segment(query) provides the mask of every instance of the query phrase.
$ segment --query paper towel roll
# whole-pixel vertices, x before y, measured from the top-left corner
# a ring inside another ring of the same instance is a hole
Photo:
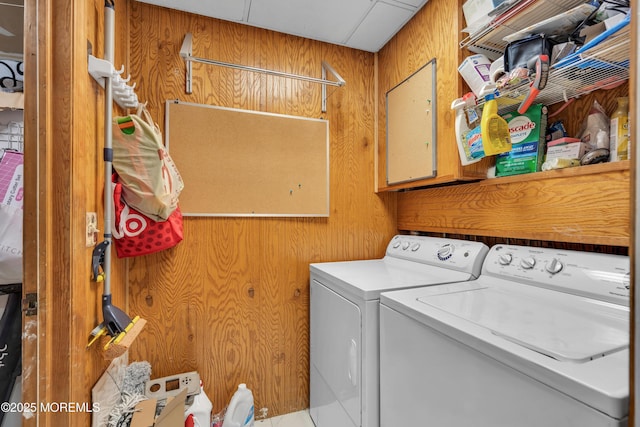
[[[504,65],[504,56],[501,56],[491,64],[489,73],[491,82],[494,83],[498,80],[505,74]]]

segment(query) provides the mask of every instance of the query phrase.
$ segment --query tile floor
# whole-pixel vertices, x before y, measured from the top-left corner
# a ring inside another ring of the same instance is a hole
[[[262,420],[255,422],[255,427],[314,427],[314,425],[310,418],[308,410],[305,410]]]

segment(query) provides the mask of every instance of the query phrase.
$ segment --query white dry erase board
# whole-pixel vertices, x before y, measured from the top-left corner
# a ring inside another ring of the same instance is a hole
[[[179,205],[184,216],[302,216],[325,217],[329,215],[329,132],[327,120],[307,118],[173,101],[166,101],[165,134],[167,148],[183,179],[185,186],[179,198]]]
[[[386,122],[387,174],[387,184],[397,184],[436,176],[436,118],[437,114],[436,105],[436,61],[433,59],[399,84],[388,91],[386,95]]]

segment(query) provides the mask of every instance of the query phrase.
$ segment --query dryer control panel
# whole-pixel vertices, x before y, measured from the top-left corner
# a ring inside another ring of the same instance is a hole
[[[387,247],[386,256],[396,258],[453,269],[470,273],[475,277],[479,276],[485,256],[490,249],[484,243],[464,240],[441,238],[428,236],[396,235],[391,240]]]
[[[630,261],[628,256],[597,253],[511,245],[497,245],[492,247],[484,262],[482,274],[505,279],[598,299],[629,306],[630,294]]]

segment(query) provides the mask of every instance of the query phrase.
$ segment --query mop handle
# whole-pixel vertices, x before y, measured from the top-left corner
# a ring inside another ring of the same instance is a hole
[[[104,165],[105,169],[104,180],[104,239],[107,244],[105,248],[104,259],[104,289],[103,294],[107,296],[111,295],[111,255],[112,237],[113,193],[112,177],[113,171],[112,162],[113,158],[112,141],[112,115],[113,107],[112,84],[111,77],[105,77],[105,109],[104,132]],[[114,59],[114,44],[115,12],[113,2],[105,1],[105,16],[104,59],[112,63]]]

